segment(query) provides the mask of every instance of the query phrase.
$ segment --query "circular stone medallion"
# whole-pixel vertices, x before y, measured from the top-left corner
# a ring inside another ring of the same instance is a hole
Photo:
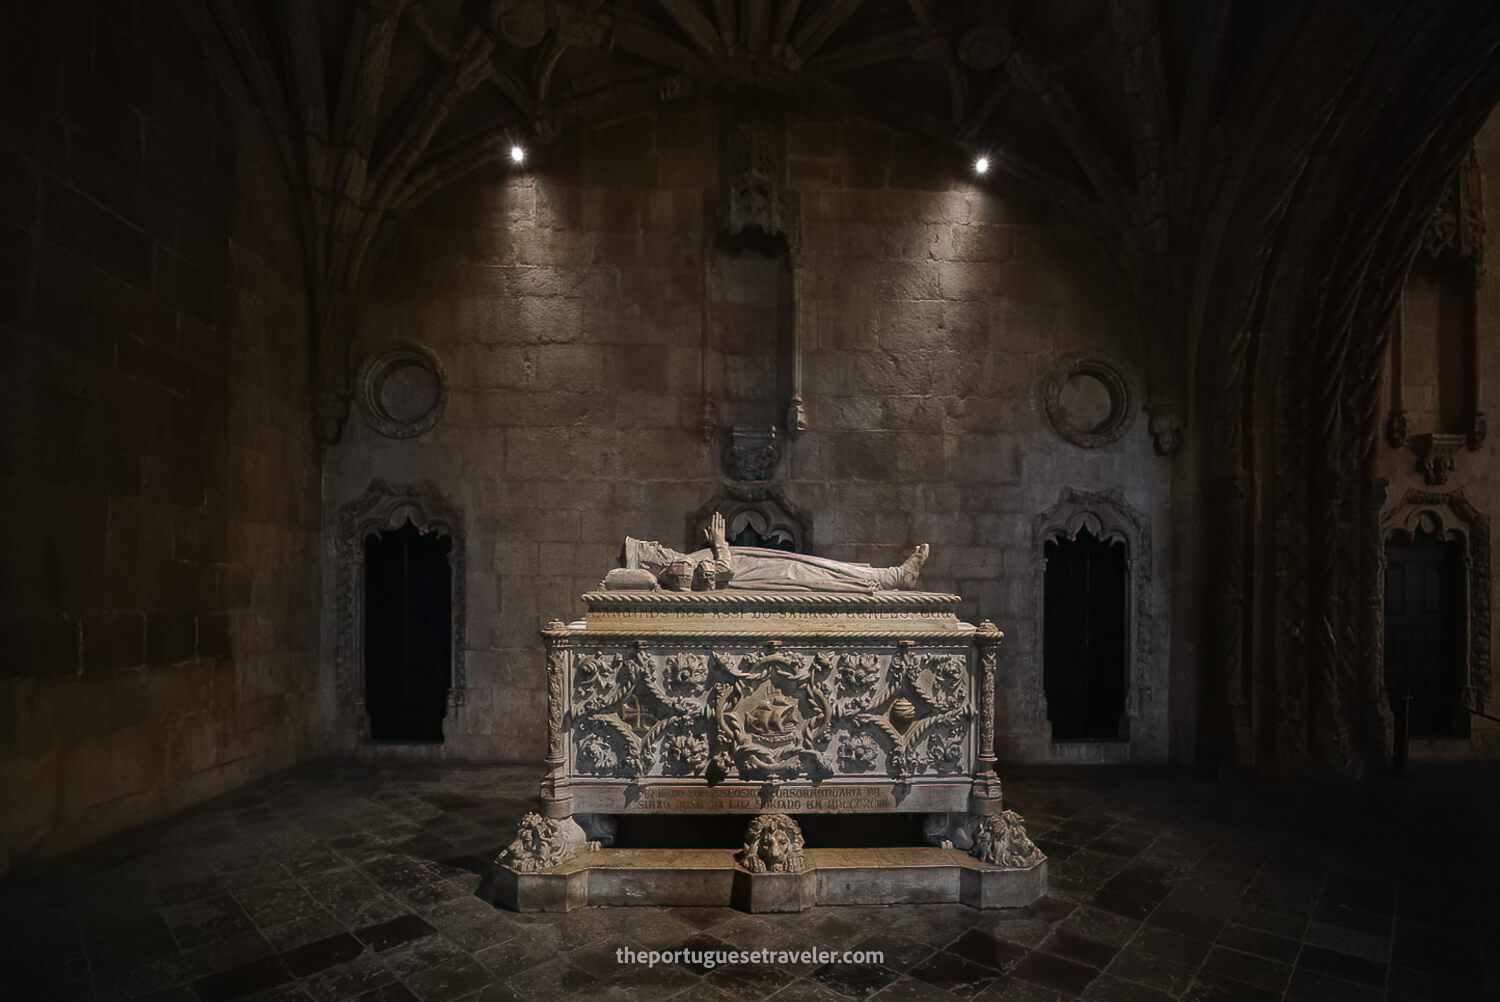
[[[1084,448],[1097,448],[1117,441],[1130,428],[1134,415],[1133,391],[1130,382],[1116,362],[1096,356],[1071,355],[1063,358],[1047,377],[1042,388],[1043,403],[1049,421],[1057,433],[1067,441]]]
[[[367,422],[374,430],[387,437],[400,439],[418,436],[434,427],[441,416],[447,401],[448,388],[442,366],[436,354],[429,348],[419,345],[404,345],[369,356],[361,367],[357,397]]]

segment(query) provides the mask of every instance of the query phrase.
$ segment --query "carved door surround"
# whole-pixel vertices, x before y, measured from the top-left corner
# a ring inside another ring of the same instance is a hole
[[[341,706],[355,714],[361,739],[368,739],[370,726],[365,701],[364,614],[365,539],[371,534],[404,526],[408,520],[422,533],[436,533],[451,539],[451,641],[452,663],[448,694],[449,712],[464,704],[466,692],[465,647],[465,546],[462,511],[449,503],[433,483],[393,484],[373,479],[362,496],[340,507],[338,532],[336,692]]]
[[[1464,544],[1464,581],[1467,594],[1467,626],[1462,663],[1461,698],[1465,706],[1484,713],[1491,686],[1491,627],[1490,534],[1488,517],[1468,500],[1461,489],[1447,493],[1409,489],[1398,505],[1382,514],[1379,571],[1374,594],[1375,636],[1382,639],[1385,634],[1384,600],[1387,568],[1385,541],[1397,533],[1414,533],[1418,528],[1441,538],[1459,538]],[[1376,677],[1384,682],[1384,642],[1377,643]]]
[[[1048,541],[1075,539],[1084,528],[1098,540],[1125,544],[1128,631],[1126,647],[1126,713],[1129,719],[1128,740],[1095,745],[1098,761],[1129,761],[1138,758],[1136,749],[1145,738],[1164,745],[1165,733],[1153,733],[1153,728],[1165,728],[1165,679],[1157,678],[1152,590],[1152,542],[1146,516],[1129,504],[1118,490],[1094,492],[1066,486],[1057,502],[1035,521],[1031,542],[1036,598],[1033,626],[1034,649],[1026,684],[1034,688],[1037,709],[1036,727],[1050,743],[1051,727],[1042,683],[1045,550]]]

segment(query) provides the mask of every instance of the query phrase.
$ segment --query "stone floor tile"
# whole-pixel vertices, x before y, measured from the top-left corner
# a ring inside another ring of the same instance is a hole
[[[1014,978],[1034,983],[1070,995],[1080,995],[1099,975],[1099,971],[1090,966],[1044,952],[1038,951],[1032,953],[1015,966],[1012,972]]]
[[[1302,944],[1295,939],[1236,924],[1231,922],[1222,929],[1216,941],[1217,946],[1287,964],[1294,962]]]
[[[466,955],[416,972],[399,979],[421,1002],[452,1002],[479,991],[490,983],[491,976],[485,968]]]
[[[882,965],[861,963],[845,963],[841,962],[822,966],[813,971],[807,978],[831,989],[840,995],[857,999],[866,999],[902,976],[899,972]]]
[[[974,928],[967,931],[945,949],[949,952],[998,972],[1008,972],[1030,952],[1027,948],[998,937],[981,929]]]

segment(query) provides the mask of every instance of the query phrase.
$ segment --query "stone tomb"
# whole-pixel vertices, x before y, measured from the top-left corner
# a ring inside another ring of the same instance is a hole
[[[1014,813],[1003,810],[994,764],[994,675],[1001,634],[988,620],[976,627],[957,618],[957,595],[904,591],[872,593],[640,590],[587,593],[585,620],[544,629],[549,700],[549,753],[540,814],[527,815],[516,841],[495,863],[497,903],[518,910],[566,910],[588,904],[733,905],[754,911],[793,911],[813,905],[959,901],[979,907],[1021,906],[1045,893],[1045,862]],[[618,814],[749,814],[743,849],[611,849]],[[898,848],[808,847],[792,815],[921,813],[929,845]]]

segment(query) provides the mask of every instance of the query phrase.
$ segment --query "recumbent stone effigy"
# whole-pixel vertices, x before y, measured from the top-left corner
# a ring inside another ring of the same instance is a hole
[[[957,618],[958,595],[913,591],[929,549],[921,545],[902,563],[887,569],[780,551],[727,545],[716,515],[704,550],[683,554],[655,542],[627,539],[624,567],[608,572],[600,590],[584,595],[586,619],[567,625],[555,621],[545,628],[549,754],[540,815],[528,815],[524,833],[495,861],[499,903],[523,910],[563,910],[585,904],[734,904],[757,911],[797,910],[812,905],[956,900],[984,907],[1024,905],[1045,893],[1045,859],[1026,835],[1020,816],[1003,808],[994,755],[994,682],[1001,632],[986,620],[976,627]],[[752,814],[743,851],[611,849],[617,814]],[[805,847],[793,814],[922,814],[929,846],[879,849]]]

